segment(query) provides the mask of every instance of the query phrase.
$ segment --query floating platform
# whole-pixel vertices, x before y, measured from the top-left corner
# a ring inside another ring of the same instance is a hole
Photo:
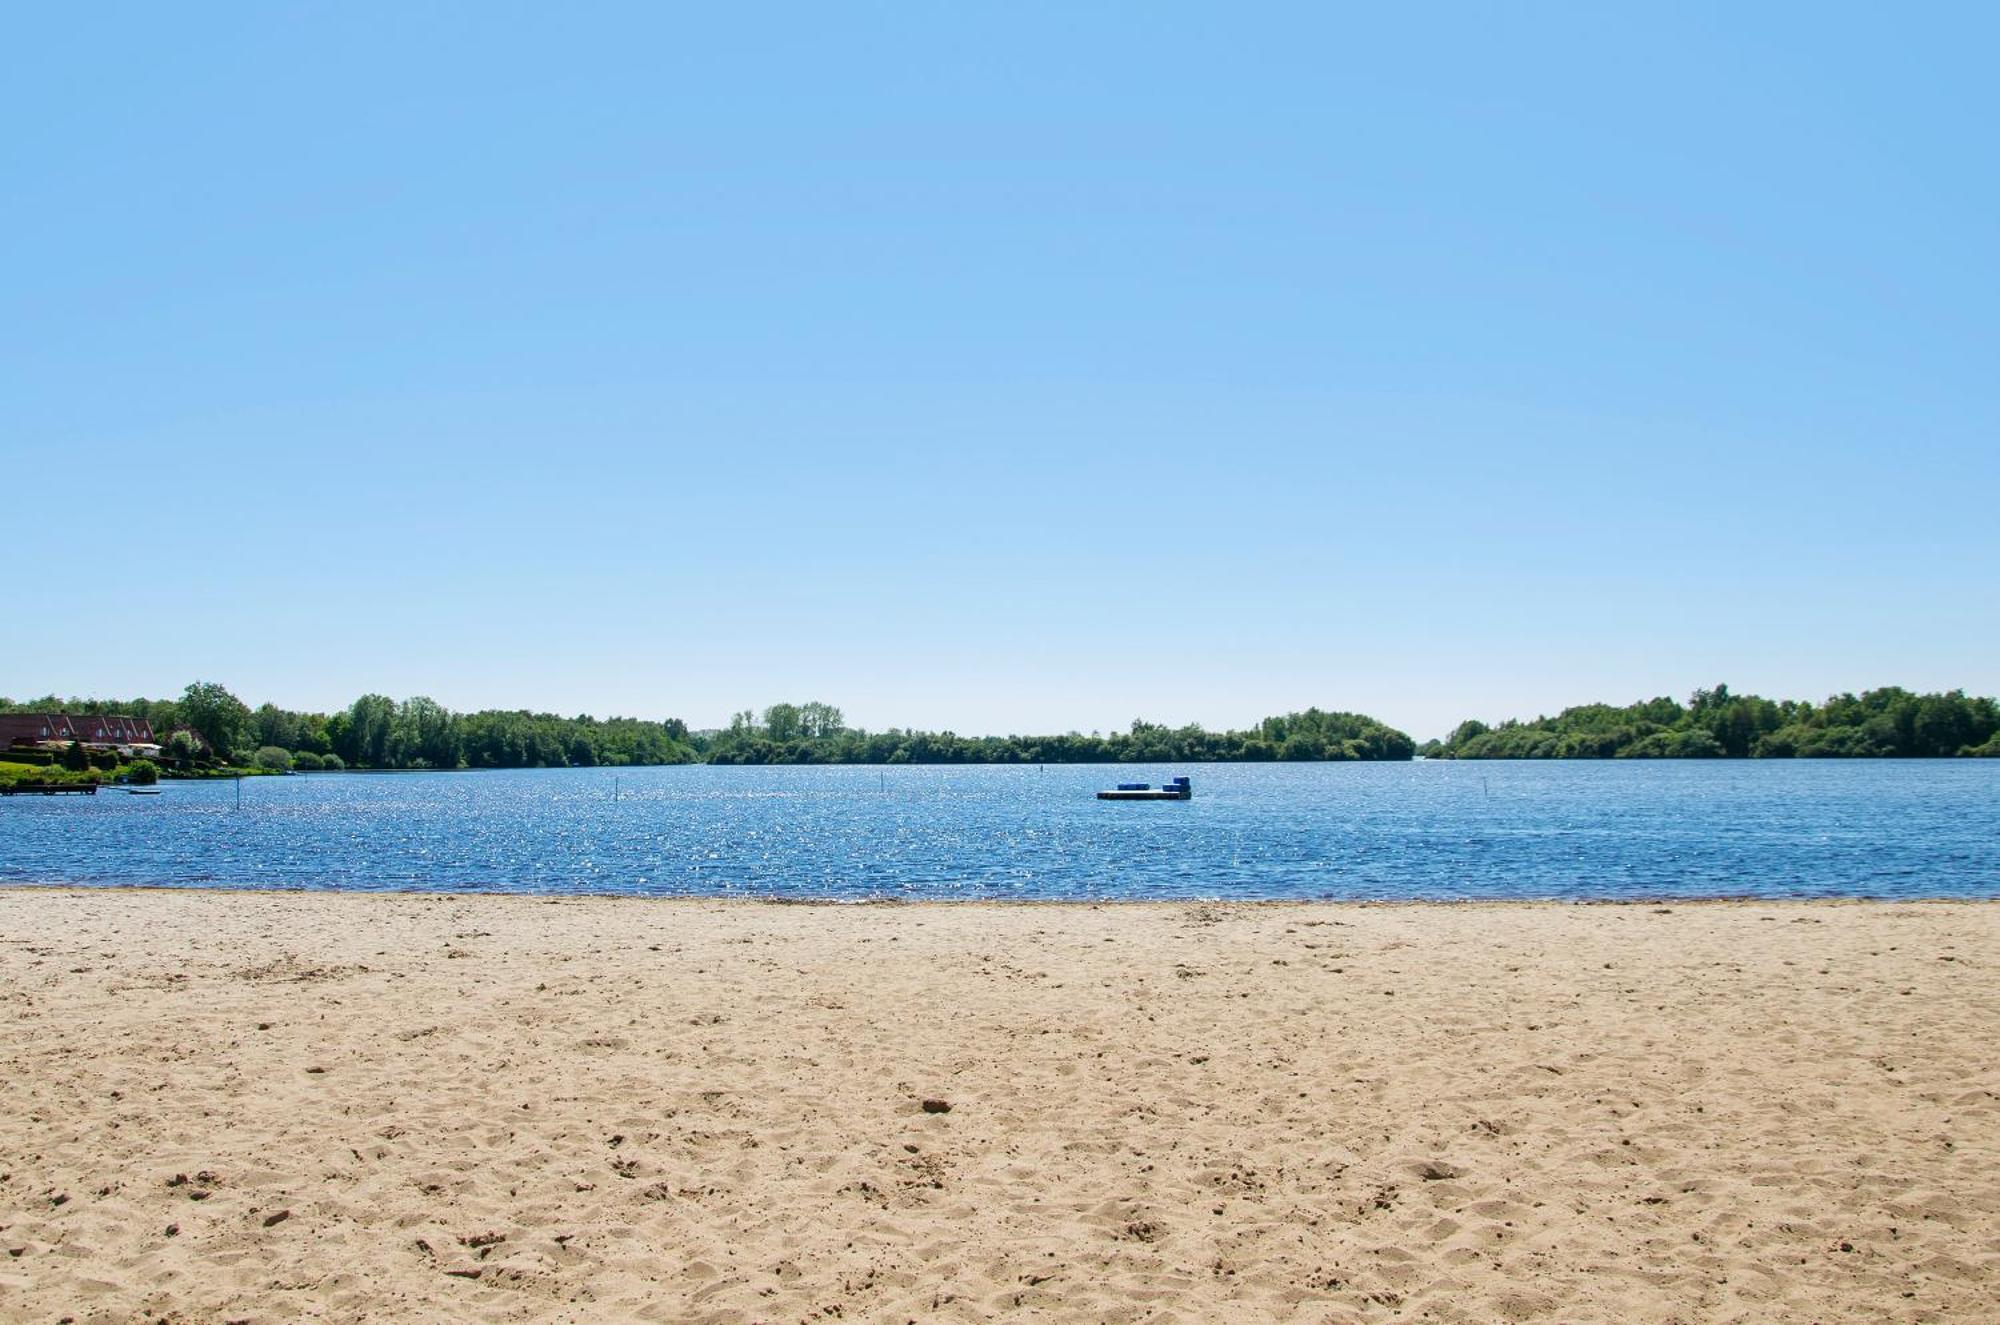
[[[1142,783],[1122,783],[1114,789],[1097,791],[1097,798],[1103,800],[1191,800],[1190,778],[1178,777],[1158,788]]]
[[[25,795],[29,794],[50,795],[77,794],[95,795],[98,788],[97,783],[39,783],[19,782],[7,785],[0,785],[0,795]]]

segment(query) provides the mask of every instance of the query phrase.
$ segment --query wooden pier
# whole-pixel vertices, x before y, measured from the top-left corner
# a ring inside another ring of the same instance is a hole
[[[61,795],[70,794],[95,795],[98,789],[98,783],[42,783],[18,782],[9,784],[0,784],[0,795]]]

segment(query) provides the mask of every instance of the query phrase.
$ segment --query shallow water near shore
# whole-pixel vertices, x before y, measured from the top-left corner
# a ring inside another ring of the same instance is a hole
[[[1188,898],[1401,900],[2000,896],[2000,762],[1894,761],[1461,763],[1421,761],[1402,764],[581,769],[397,775],[348,774],[249,779],[233,782],[168,783],[157,798],[125,795],[0,800],[0,881],[19,883],[875,899],[1115,900]],[[1121,781],[1161,781],[1180,772],[1194,777],[1195,799],[1182,802],[1099,803],[1093,792]]]

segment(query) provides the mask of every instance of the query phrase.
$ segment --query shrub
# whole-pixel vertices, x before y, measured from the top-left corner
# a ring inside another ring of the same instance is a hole
[[[320,756],[314,752],[301,750],[293,754],[293,767],[298,771],[304,772],[317,771],[323,769],[323,762]]]
[[[127,768],[127,775],[129,782],[135,785],[152,785],[158,782],[160,774],[159,767],[150,760],[141,758],[135,761]]]
[[[328,753],[321,757],[321,764],[324,771],[336,772],[344,770],[346,766],[344,761],[338,754]]]
[[[1832,726],[1815,731],[1809,739],[1801,744],[1797,752],[1800,757],[1880,757],[1893,753],[1893,748],[1883,743],[1864,726]]]
[[[1279,758],[1286,761],[1313,761],[1326,759],[1328,755],[1325,741],[1315,733],[1300,733],[1286,737],[1279,749]]]
[[[1698,729],[1655,732],[1617,752],[1617,758],[1721,758],[1725,753],[1723,746],[1708,732]]]
[[[1794,723],[1759,737],[1751,748],[1753,756],[1761,758],[1796,758],[1801,745],[1810,741],[1812,736],[1811,729],[1802,724]]]
[[[282,771],[291,767],[293,762],[291,754],[281,748],[273,746],[264,746],[255,751],[253,761],[259,767],[273,771]]]
[[[72,741],[60,756],[60,763],[64,769],[74,772],[81,772],[90,766],[89,754],[79,743]]]
[[[95,769],[72,771],[59,766],[33,767],[7,765],[0,768],[0,781],[66,785],[101,782],[104,776]]]

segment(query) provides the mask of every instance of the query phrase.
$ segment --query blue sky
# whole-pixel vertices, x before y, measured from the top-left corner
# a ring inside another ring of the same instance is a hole
[[[994,732],[1122,727],[1134,717],[1229,726],[1307,704],[1365,710],[1426,737],[1471,714],[1490,719],[1711,685],[1806,697],[1886,683],[1999,691],[2000,181],[1991,7],[1720,6],[1613,15],[1607,7],[330,5],[17,8],[0,106],[0,446],[12,544],[0,693],[172,693],[197,676],[294,707],[337,707],[362,691],[720,723],[732,709],[820,697],[861,723]]]

